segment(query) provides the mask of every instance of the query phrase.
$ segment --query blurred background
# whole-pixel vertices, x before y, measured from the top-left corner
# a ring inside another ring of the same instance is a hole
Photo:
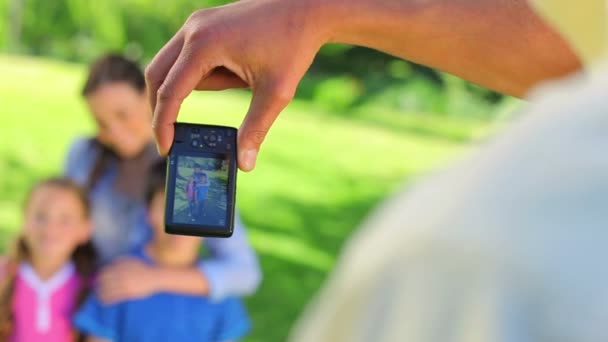
[[[457,158],[496,131],[518,105],[518,101],[466,82],[456,77],[364,48],[339,45],[324,46],[297,91],[296,99],[278,120],[266,141],[255,172],[239,175],[238,202],[252,242],[259,254],[264,272],[264,280],[258,292],[246,300],[255,327],[246,341],[283,341],[292,323],[323,282],[348,236],[377,204],[399,188],[410,184],[429,171]],[[36,179],[60,172],[68,145],[76,136],[92,133],[94,125],[79,94],[85,76],[87,63],[106,52],[121,52],[145,65],[195,9],[227,3],[219,0],[112,0],[96,1],[74,0],[2,0],[0,6],[0,250],[4,250],[20,224],[20,206],[26,191]],[[179,120],[238,126],[249,104],[249,91],[233,91],[196,93],[186,100]]]

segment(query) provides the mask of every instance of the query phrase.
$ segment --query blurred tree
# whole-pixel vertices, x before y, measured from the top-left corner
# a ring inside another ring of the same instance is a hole
[[[190,14],[198,8],[220,5],[230,2],[226,0],[109,0],[99,1],[77,0],[10,0],[0,3],[0,29],[0,37],[0,50],[53,57],[72,61],[89,62],[105,52],[112,51],[121,52],[145,64],[181,26]],[[487,105],[502,100],[501,96],[484,88],[450,77],[430,68],[400,60],[392,56],[366,48],[330,43],[322,48],[298,90],[297,97],[314,101],[337,113],[348,111],[357,106],[376,102],[404,111],[453,113],[469,113],[486,111]]]
[[[8,4],[7,13],[7,25],[6,31],[8,48],[13,51],[19,51],[21,39],[22,25],[22,21],[24,4],[24,0],[9,0]]]

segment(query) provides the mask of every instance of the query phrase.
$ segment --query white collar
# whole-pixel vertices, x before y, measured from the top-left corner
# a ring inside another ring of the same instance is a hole
[[[75,265],[71,262],[67,263],[51,277],[45,281],[39,278],[32,266],[28,263],[23,262],[19,266],[19,273],[24,281],[33,289],[37,297],[35,329],[40,333],[48,332],[51,327],[51,307],[50,298],[52,293],[66,283],[75,272]]]
[[[75,265],[71,261],[67,263],[59,270],[47,280],[42,280],[38,275],[30,264],[26,262],[20,264],[19,269],[19,273],[23,279],[33,290],[39,294],[49,294],[66,283],[70,277],[75,273]]]

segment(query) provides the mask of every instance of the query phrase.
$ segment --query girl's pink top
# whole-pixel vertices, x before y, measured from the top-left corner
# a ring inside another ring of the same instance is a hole
[[[24,263],[19,266],[15,281],[15,288],[12,303],[12,309],[14,317],[13,333],[10,341],[17,342],[56,342],[73,341],[73,331],[71,321],[72,316],[76,308],[76,298],[80,288],[81,282],[72,263],[67,264],[48,280],[41,280],[29,264]]]
[[[187,199],[190,201],[194,200],[194,187],[195,183],[193,178],[189,179],[186,185],[186,189]]]

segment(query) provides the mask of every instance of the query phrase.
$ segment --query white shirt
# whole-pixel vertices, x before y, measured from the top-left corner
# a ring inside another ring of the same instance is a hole
[[[293,331],[291,341],[332,341],[485,342],[608,342],[608,274],[605,264],[608,259],[608,67],[588,79],[578,77],[537,91],[527,109],[508,130],[469,159],[428,179],[411,191],[405,191],[383,205],[348,244],[338,265],[328,284]]]

